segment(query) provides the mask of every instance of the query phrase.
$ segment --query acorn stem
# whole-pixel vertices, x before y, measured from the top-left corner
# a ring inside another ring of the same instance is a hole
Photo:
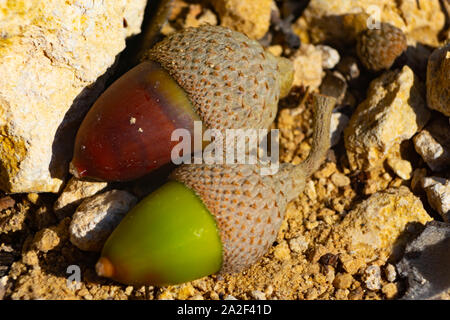
[[[332,97],[318,94],[314,94],[313,97],[314,114],[313,123],[313,129],[312,146],[308,157],[300,164],[293,169],[294,175],[298,176],[295,173],[301,172],[302,180],[304,176],[308,177],[319,168],[326,155],[327,152],[330,147],[330,128],[332,111],[336,103],[336,99]]]

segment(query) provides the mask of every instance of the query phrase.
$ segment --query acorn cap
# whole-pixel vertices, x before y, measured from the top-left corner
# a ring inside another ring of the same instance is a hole
[[[197,28],[189,28],[171,35],[157,44],[144,55],[143,59],[149,59],[161,64],[187,93],[197,112],[207,128],[222,129],[268,128],[276,116],[278,100],[282,94],[287,94],[291,86],[293,77],[293,67],[291,62],[284,58],[277,58],[268,52],[256,41],[250,39],[241,33],[217,26],[204,26]]]
[[[378,71],[390,68],[398,57],[407,49],[407,40],[402,30],[388,23],[380,23],[380,28],[372,29],[368,29],[360,33],[357,39],[357,55],[364,66],[371,71]]]

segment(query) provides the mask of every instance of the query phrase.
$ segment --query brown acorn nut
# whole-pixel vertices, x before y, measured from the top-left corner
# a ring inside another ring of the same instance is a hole
[[[171,35],[156,45],[144,55],[143,62],[120,78],[100,96],[85,118],[77,134],[71,171],[76,177],[87,177],[108,181],[120,181],[136,179],[171,161],[171,150],[178,142],[171,141],[171,133],[178,128],[186,128],[193,134],[193,122],[200,119],[205,127],[221,130],[235,128],[267,129],[275,118],[279,99],[290,91],[293,78],[293,66],[288,59],[275,57],[264,50],[260,44],[240,33],[219,26],[204,26],[199,28],[189,28]]]
[[[123,283],[138,285],[148,284],[157,285],[174,284],[193,280],[214,273],[225,273],[238,272],[258,261],[267,251],[275,239],[285,214],[287,203],[297,196],[304,189],[306,180],[321,164],[330,145],[329,137],[331,112],[336,102],[334,98],[318,95],[314,95],[315,110],[313,142],[311,151],[307,159],[299,165],[281,164],[277,173],[272,175],[261,175],[261,165],[239,164],[213,165],[183,165],[177,168],[170,177],[173,180],[151,194],[129,213],[106,242],[96,268],[98,275],[109,277]],[[215,226],[208,225],[208,217],[215,219]]]
[[[389,69],[395,61],[407,48],[407,40],[402,30],[388,23],[380,23],[380,28],[368,29],[360,33],[357,39],[357,54],[361,62],[368,70],[376,72],[385,69]]]

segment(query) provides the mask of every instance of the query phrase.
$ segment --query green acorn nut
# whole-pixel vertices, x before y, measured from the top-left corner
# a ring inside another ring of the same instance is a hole
[[[148,196],[132,210],[119,225],[106,242],[96,268],[98,275],[109,277],[123,283],[137,285],[165,285],[185,282],[216,273],[238,272],[258,261],[267,251],[275,239],[284,217],[287,203],[300,194],[304,188],[306,179],[319,167],[330,145],[329,135],[331,112],[336,102],[333,98],[317,95],[314,98],[315,111],[313,144],[309,157],[300,165],[281,164],[278,172],[273,175],[261,175],[261,166],[242,164],[214,165],[183,165],[177,168],[171,176],[171,181]]]

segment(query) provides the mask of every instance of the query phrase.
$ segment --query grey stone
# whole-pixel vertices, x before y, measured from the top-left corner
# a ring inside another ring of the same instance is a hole
[[[424,230],[416,239],[407,245],[404,256],[401,261],[397,264],[397,269],[401,277],[407,277],[408,287],[406,292],[402,299],[410,300],[417,299],[439,299],[448,294],[450,290],[450,225],[446,223],[435,221],[431,221],[426,225]]]

